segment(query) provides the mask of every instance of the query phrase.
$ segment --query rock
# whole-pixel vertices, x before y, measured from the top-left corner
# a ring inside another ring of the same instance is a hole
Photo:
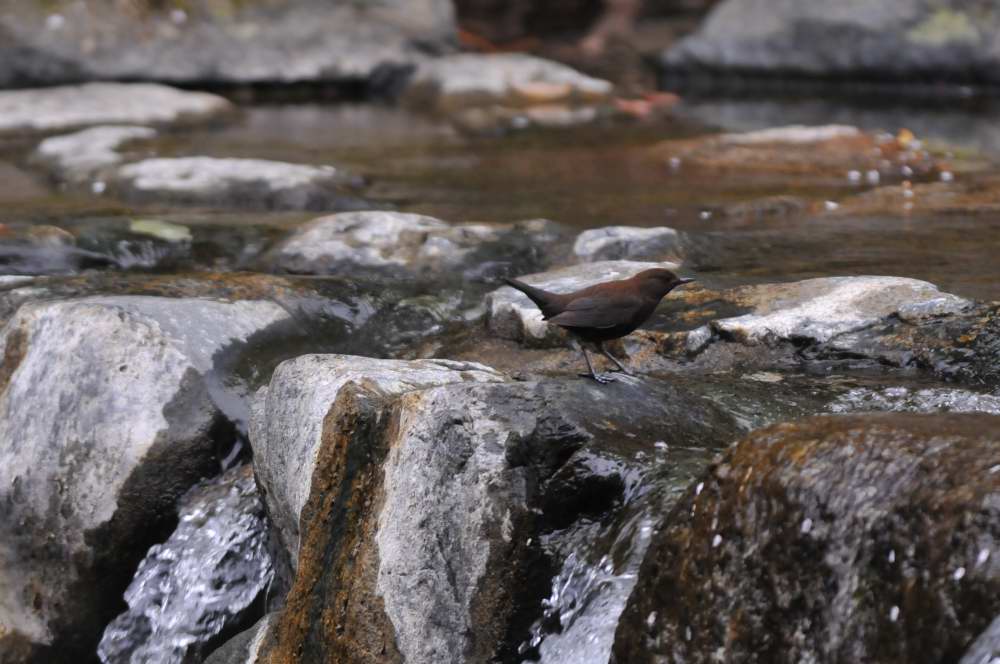
[[[804,661],[927,662],[958,661],[974,638],[987,628],[1000,609],[1000,450],[996,433],[1000,418],[987,415],[877,415],[819,417],[758,431],[734,446],[692,486],[655,535],[616,635],[615,656],[619,662],[689,661],[799,662]]]
[[[697,33],[681,41],[663,56],[663,65],[673,70],[783,77],[796,76],[850,79],[941,82],[953,85],[959,82],[997,83],[1000,49],[989,39],[1000,23],[1000,13],[993,7],[972,7],[958,0],[930,4],[916,0],[904,0],[887,6],[854,2],[848,6],[827,4],[819,0],[726,0],[718,4]]]
[[[39,657],[76,653],[91,656],[104,625],[120,610],[119,598],[139,560],[175,518],[174,503],[195,481],[218,472],[217,445],[230,444],[233,425],[212,400],[222,389],[211,375],[218,357],[255,334],[290,319],[284,309],[267,301],[226,302],[145,297],[93,297],[69,301],[25,302],[0,334],[3,362],[0,374],[0,452],[5,460],[0,470],[0,633],[29,642]]]
[[[130,201],[142,203],[151,202],[176,205],[191,205],[276,210],[325,210],[354,209],[371,206],[353,192],[361,184],[357,178],[331,166],[316,166],[255,159],[196,157],[148,159],[123,166],[115,172],[109,184],[111,191]]]
[[[614,87],[609,82],[589,77],[567,66],[525,54],[506,53],[485,55],[475,54],[461,54],[426,60],[419,64],[404,93],[404,98],[410,103],[421,108],[447,113],[470,107],[500,106],[505,107],[550,106],[554,104],[578,104],[608,101]]]
[[[546,258],[540,251],[559,234],[548,221],[538,220],[503,226],[471,223],[452,225],[437,219],[416,214],[376,211],[361,211],[337,214],[316,219],[301,227],[271,253],[270,265],[278,270],[306,274],[356,274],[365,272],[398,277],[413,276],[460,277],[465,281],[495,281],[513,268],[536,266]]]
[[[490,331],[499,337],[539,345],[551,345],[565,342],[562,332],[555,326],[551,326],[543,320],[541,312],[525,295],[507,285],[486,295],[487,324]],[[557,292],[571,292],[602,281],[628,278],[643,270],[658,267],[677,268],[677,264],[665,263],[648,263],[625,261],[602,261],[564,268],[544,273],[517,277],[528,284]]]
[[[613,505],[622,492],[621,483],[597,476],[583,461],[552,483],[547,482],[584,445],[614,446],[628,456],[649,444],[648,427],[663,425],[672,445],[718,445],[736,431],[736,423],[707,401],[663,383],[621,382],[613,399],[599,386],[573,382],[506,382],[486,367],[442,361],[406,362],[335,356],[310,356],[283,363],[257,401],[252,432],[256,469],[280,533],[298,527],[297,566],[285,607],[260,649],[263,661],[320,656],[367,662],[482,662],[513,659],[528,622],[539,614],[550,572],[541,547],[542,533]],[[606,498],[596,498],[600,484]]]
[[[255,664],[258,660],[259,649],[265,637],[275,618],[275,614],[269,614],[262,618],[252,627],[229,640],[225,644],[215,651],[205,660],[205,664]]]
[[[959,664],[989,664],[994,660],[1000,656],[1000,616],[990,624],[990,625],[974,642],[962,658]]]
[[[995,214],[1000,208],[1000,182],[996,177],[986,176],[963,179],[953,182],[938,182],[880,187],[848,197],[840,201],[837,208],[826,212],[826,216],[837,217],[877,216],[883,215],[900,216],[959,215],[975,216]]]
[[[178,526],[164,543],[152,546],[124,595],[130,609],[115,618],[105,630],[97,652],[102,662],[146,661],[155,662],[181,662],[204,658],[204,654],[221,635],[238,627],[258,600],[262,600],[272,577],[271,558],[267,549],[267,526],[263,508],[250,465],[244,465],[195,486],[182,497],[178,506]]]
[[[669,257],[676,262],[682,252],[681,238],[677,231],[668,227],[655,227],[647,228],[623,226],[611,226],[587,230],[579,234],[573,246],[573,252],[578,259],[584,262],[612,260],[654,260]]]
[[[269,514],[278,536],[288,552],[293,567],[297,564],[300,545],[299,540],[301,513],[310,494],[312,478],[324,437],[324,417],[345,384],[360,381],[386,394],[397,394],[429,386],[466,381],[501,381],[504,376],[483,365],[443,360],[421,360],[410,362],[365,358],[343,355],[306,355],[281,363],[274,372],[269,385],[258,394],[253,406],[250,437],[254,452],[256,476],[264,492]]]
[[[926,151],[911,135],[903,133],[899,136],[869,134],[848,125],[779,127],[746,133],[711,135],[667,141],[654,146],[654,153],[669,163],[672,169],[693,169],[714,173],[730,171],[758,178],[781,177],[786,186],[788,177],[796,178],[861,182],[862,178],[874,185],[885,179],[904,180],[900,173],[904,165],[910,169],[910,177],[936,174],[939,168],[937,159]]]
[[[123,161],[124,157],[119,151],[123,146],[134,141],[153,138],[158,134],[155,130],[147,127],[125,126],[99,126],[74,133],[47,138],[40,143],[34,154],[34,159],[51,169],[58,179],[79,184],[90,180],[92,176],[101,171],[117,165]]]
[[[752,345],[782,340],[789,341],[825,343],[838,336],[870,326],[890,316],[912,311],[931,304],[938,310],[953,313],[972,305],[968,301],[953,295],[941,293],[934,285],[918,280],[896,277],[831,277],[806,280],[789,284],[774,284],[741,288],[736,298],[754,308],[753,313],[731,318],[722,318],[711,323],[711,328],[722,336]]]
[[[181,4],[145,3],[124,8],[113,2],[50,5],[23,3],[7,8],[0,22],[0,87],[53,84],[91,80],[154,80],[188,84],[262,84],[315,82],[340,84],[377,83],[387,75],[401,73],[432,53],[449,49],[455,33],[453,6],[445,0],[388,1],[375,4],[308,0],[283,0],[267,3],[245,3],[234,0],[195,0]]]
[[[233,106],[223,98],[209,93],[185,91],[157,84],[92,83],[85,85],[5,91],[0,90],[0,135],[22,135],[26,133],[55,133],[97,125],[122,124],[145,125],[175,125],[212,120],[233,112]]]

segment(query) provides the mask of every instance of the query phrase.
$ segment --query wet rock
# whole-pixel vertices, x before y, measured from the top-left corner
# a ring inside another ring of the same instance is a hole
[[[195,0],[183,3],[143,3],[123,8],[114,3],[21,3],[8,7],[0,21],[0,86],[47,85],[88,80],[157,80],[188,84],[253,83],[266,84],[312,82],[350,84],[383,79],[387,74],[398,73],[431,53],[449,49],[454,36],[454,9],[447,0],[389,1],[375,4],[300,0],[271,3],[246,3],[233,0]]]
[[[998,418],[986,415],[884,415],[820,417],[759,431],[732,448],[692,486],[655,535],[616,636],[615,657],[621,662],[688,661],[798,662],[803,661],[929,662],[956,661],[998,613],[1000,582],[1000,455],[996,435]]]
[[[490,331],[500,337],[540,345],[563,344],[565,340],[557,326],[551,326],[543,320],[541,312],[525,295],[507,285],[486,295],[487,324]],[[564,268],[544,273],[517,277],[528,284],[557,292],[571,292],[602,281],[628,278],[643,270],[658,267],[677,268],[676,264],[664,263],[647,263],[627,261],[601,261]]]
[[[451,382],[504,380],[502,375],[483,365],[443,360],[394,361],[343,355],[305,355],[280,364],[274,372],[268,387],[259,392],[253,406],[250,437],[254,452],[256,475],[264,492],[270,518],[293,566],[297,564],[300,545],[300,516],[310,494],[313,475],[324,438],[324,417],[346,384],[359,381],[372,386],[382,393],[396,394]]]
[[[682,253],[682,241],[677,231],[668,227],[657,227],[647,228],[624,226],[611,226],[588,230],[580,233],[573,246],[573,253],[580,260],[586,262],[613,260],[661,260],[668,257],[676,263]]]
[[[830,412],[840,413],[874,411],[909,412],[925,413],[938,412],[979,412],[1000,415],[1000,396],[954,388],[931,388],[915,389],[902,386],[897,386],[874,390],[867,388],[856,388],[837,398],[830,406]]]
[[[550,222],[538,220],[505,226],[469,223],[452,225],[438,219],[416,214],[375,211],[362,211],[337,214],[316,219],[300,228],[272,252],[271,264],[280,270],[305,274],[356,274],[365,272],[393,276],[430,275],[440,277],[455,273],[470,281],[492,281],[514,268],[536,265],[545,259],[543,248],[552,242],[554,230]]]
[[[791,341],[827,342],[840,335],[867,327],[902,311],[913,311],[932,303],[935,310],[954,313],[970,306],[970,302],[956,296],[942,293],[934,285],[918,280],[896,277],[830,277],[806,280],[789,284],[775,284],[741,289],[737,299],[754,307],[754,313],[712,321],[711,328],[722,336],[752,345],[784,340]]]
[[[272,575],[271,559],[267,549],[267,527],[263,509],[250,465],[231,470],[219,477],[199,484],[182,497],[178,506],[178,526],[164,543],[153,546],[140,565],[124,597],[130,609],[119,616],[106,628],[97,653],[103,662],[146,661],[181,663],[203,658],[210,645],[227,631],[232,632],[266,590]]]
[[[901,132],[899,136],[869,134],[851,126],[827,125],[823,126],[789,126],[744,133],[713,135],[663,142],[653,148],[656,155],[660,156],[675,169],[695,169],[714,173],[733,172],[756,178],[781,177],[785,183],[789,177],[850,182],[877,184],[884,179],[902,180],[901,169],[904,164],[910,171],[911,177],[937,174],[938,162],[911,134]]]
[[[233,111],[232,105],[221,97],[209,93],[184,91],[162,85],[150,84],[93,83],[85,85],[21,90],[0,91],[0,135],[22,135],[26,133],[50,133],[71,130],[89,126],[114,124],[157,125],[185,124],[216,119]]]
[[[567,66],[525,54],[508,53],[487,55],[461,54],[427,60],[419,65],[404,94],[409,102],[422,108],[447,113],[465,108],[493,106],[510,107],[545,106],[599,102],[608,100],[613,87],[609,82],[589,77]]]
[[[358,178],[331,166],[317,166],[253,159],[198,157],[148,159],[125,165],[117,170],[109,183],[110,190],[127,200],[143,203],[149,202],[179,205],[192,205],[273,210],[326,210],[355,209],[371,206],[356,196],[355,190],[362,184]]]
[[[258,653],[263,640],[275,618],[275,614],[269,614],[260,620],[252,627],[229,640],[222,646],[216,650],[205,660],[205,664],[253,664],[258,661]]]
[[[1000,616],[990,624],[990,625],[975,641],[969,648],[958,664],[990,664],[1000,656]]]
[[[254,301],[227,302],[146,297],[94,297],[75,300],[26,302],[0,333],[3,362],[0,374],[0,450],[5,460],[0,475],[0,631],[30,642],[38,655],[93,653],[102,628],[120,610],[119,599],[136,564],[174,519],[174,501],[199,479],[218,472],[217,447],[233,443],[232,425],[212,400],[220,386],[210,378],[217,354],[245,342],[251,335],[288,320],[288,314],[274,303]]]
[[[718,4],[698,32],[665,53],[662,63],[675,70],[784,77],[795,76],[939,82],[953,84],[960,82],[998,82],[997,66],[1000,61],[1000,51],[988,38],[1000,22],[1000,13],[993,7],[972,7],[958,0],[930,4],[914,0],[906,0],[889,5],[859,4],[846,9],[816,0],[795,3],[788,0],[727,0]]]
[[[90,180],[92,176],[101,171],[117,165],[125,159],[119,150],[130,142],[156,137],[157,131],[147,127],[125,126],[101,126],[80,131],[72,134],[50,137],[41,142],[33,155],[35,160],[52,170],[58,179],[79,184]]]
[[[615,502],[616,483],[602,481],[598,467],[581,461],[562,474],[556,472],[572,455],[596,440],[629,456],[649,445],[651,427],[663,426],[671,445],[719,445],[737,430],[734,422],[710,403],[663,383],[624,382],[614,386],[615,399],[596,385],[567,382],[532,383],[506,382],[480,365],[462,370],[454,363],[434,362],[455,376],[434,379],[444,384],[418,385],[427,364],[315,355],[283,364],[259,399],[252,436],[258,473],[269,472],[279,450],[288,460],[280,477],[264,480],[269,495],[284,492],[284,505],[276,501],[270,513],[298,519],[298,563],[286,605],[260,651],[263,659],[331,657],[368,662],[481,662],[513,659],[530,621],[539,612],[549,573],[540,537],[547,519],[564,524],[602,507],[559,484],[563,481],[589,490],[604,486],[604,505]],[[308,447],[287,440],[290,430],[309,431]],[[483,379],[460,380],[462,373],[485,373]],[[410,385],[394,385],[412,373]],[[274,479],[291,485],[282,490]],[[255,453],[263,443],[265,456]]]

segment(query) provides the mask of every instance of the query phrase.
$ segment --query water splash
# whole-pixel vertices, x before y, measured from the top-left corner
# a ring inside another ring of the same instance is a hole
[[[532,626],[529,639],[520,649],[522,655],[535,651],[541,662],[567,664],[578,662],[609,662],[619,618],[634,587],[640,565],[651,540],[652,520],[645,516],[638,516],[621,529],[610,548],[612,552],[625,546],[624,558],[617,565],[607,553],[594,564],[574,551],[569,554],[555,579],[550,597],[543,601],[543,617]]]
[[[908,412],[926,413],[931,412],[979,412],[993,414],[1000,414],[1000,397],[956,388],[935,388],[915,389],[899,386],[875,390],[864,388],[855,388],[840,397],[830,405],[830,411],[836,413],[875,411]]]
[[[262,504],[249,466],[240,466],[195,487],[180,500],[178,526],[167,541],[150,549],[125,594],[129,609],[108,624],[98,648],[98,656],[105,664],[131,662],[179,663],[200,660],[202,647],[226,628],[237,626],[247,610],[266,589],[273,573],[266,540],[267,532]]]

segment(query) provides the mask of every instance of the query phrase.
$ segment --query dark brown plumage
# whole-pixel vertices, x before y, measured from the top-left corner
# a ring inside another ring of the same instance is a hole
[[[603,342],[623,337],[635,330],[650,317],[663,297],[677,286],[694,281],[689,278],[680,278],[668,269],[655,268],[643,271],[627,279],[599,283],[571,293],[560,294],[543,290],[514,279],[506,279],[507,284],[523,293],[539,307],[545,320],[560,326],[582,341],[593,345],[625,373],[630,372],[604,348]],[[610,375],[595,373],[585,346],[581,346],[589,371],[589,377],[603,384],[613,379]]]

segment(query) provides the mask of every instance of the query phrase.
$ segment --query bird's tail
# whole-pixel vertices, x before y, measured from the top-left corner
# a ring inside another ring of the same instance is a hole
[[[538,307],[546,316],[550,315],[549,309],[553,306],[552,298],[553,294],[520,281],[516,279],[508,278],[504,280],[506,284],[522,292],[538,306]]]

